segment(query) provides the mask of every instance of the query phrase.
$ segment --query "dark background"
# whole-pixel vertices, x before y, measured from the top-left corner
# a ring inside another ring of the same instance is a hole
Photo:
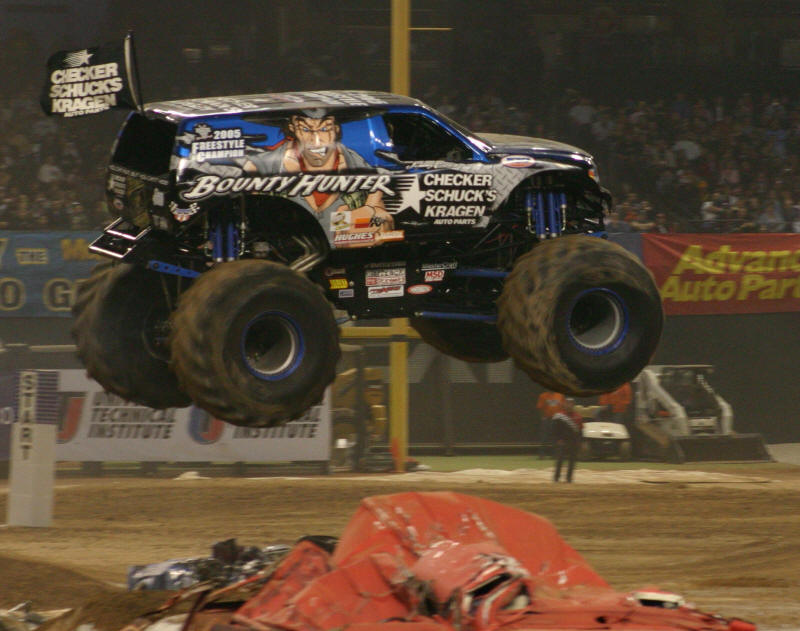
[[[559,132],[570,90],[610,104],[636,100],[671,100],[678,91],[697,96],[778,95],[796,99],[800,82],[800,1],[792,0],[509,0],[501,3],[478,0],[413,0],[412,27],[450,28],[412,32],[412,94],[437,106],[453,102],[457,107],[488,95],[502,98],[509,118],[521,109],[528,126]],[[125,0],[29,1],[4,0],[0,2],[0,98],[38,97],[46,58],[55,50],[81,48],[121,38],[131,28],[135,36],[145,100],[306,89],[389,89],[389,1],[235,0],[230,2]],[[769,442],[800,441],[800,386],[800,313],[670,317],[654,363],[711,363],[717,370],[712,384],[733,406],[737,431],[761,431]],[[411,388],[411,442],[422,443],[442,441],[442,391],[449,390],[456,442],[533,442],[536,398],[541,390],[517,372],[511,382],[480,386],[442,381],[432,373]],[[8,342],[69,344],[68,320],[0,318],[0,339]],[[85,120],[58,121],[84,139],[108,147],[123,114],[114,113]],[[78,366],[72,356],[36,354],[40,367]],[[624,174],[600,162],[605,184],[613,191],[623,183]],[[385,350],[370,347],[371,362],[386,365]],[[22,355],[4,354],[6,365]],[[603,146],[586,148],[602,156]]]

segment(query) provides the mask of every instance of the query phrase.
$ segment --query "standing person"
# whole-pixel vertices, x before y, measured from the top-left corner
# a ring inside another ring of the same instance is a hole
[[[583,418],[574,410],[574,400],[570,398],[565,398],[563,410],[553,416],[553,436],[555,444],[556,458],[553,482],[558,482],[561,477],[562,466],[566,458],[567,464],[565,476],[566,483],[571,483],[576,462],[582,439]]]
[[[540,414],[540,421],[538,429],[539,449],[539,459],[544,458],[551,445],[552,431],[552,417],[563,410],[565,398],[563,394],[556,392],[546,392],[541,393],[537,402],[537,408]]]

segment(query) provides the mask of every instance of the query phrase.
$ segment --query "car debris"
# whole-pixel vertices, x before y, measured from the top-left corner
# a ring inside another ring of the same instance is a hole
[[[702,612],[678,595],[651,585],[632,592],[617,592],[571,547],[545,518],[484,499],[451,492],[408,492],[365,498],[339,539],[328,537],[303,537],[275,564],[240,582],[219,587],[200,583],[178,593],[165,607],[126,626],[124,631],[206,630],[229,631],[318,631],[348,629],[366,631],[442,631],[524,630],[571,631],[578,629],[670,631],[756,631],[754,623]],[[176,617],[176,605],[183,604],[182,616]]]
[[[171,560],[144,565],[131,566],[127,578],[128,590],[181,590],[202,582],[217,585],[225,585],[245,580],[275,563],[289,552],[291,546],[280,544],[275,544],[260,548],[253,546],[239,546],[234,538],[215,543],[212,547],[212,553],[209,557],[180,560]]]

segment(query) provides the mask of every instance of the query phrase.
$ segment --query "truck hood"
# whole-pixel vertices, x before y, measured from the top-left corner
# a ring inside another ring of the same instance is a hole
[[[561,162],[568,162],[588,168],[594,164],[592,156],[585,151],[571,145],[552,140],[532,137],[505,134],[481,133],[479,137],[491,147],[490,153],[500,156],[509,155],[522,155]]]

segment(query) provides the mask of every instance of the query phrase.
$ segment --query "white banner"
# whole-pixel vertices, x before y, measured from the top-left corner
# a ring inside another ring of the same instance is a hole
[[[48,393],[46,386],[39,387],[39,409],[53,410],[48,421],[58,423],[56,460],[71,461],[254,462],[328,461],[330,452],[330,395],[328,390],[322,405],[312,407],[304,416],[279,427],[265,428],[237,427],[218,420],[196,407],[156,410],[128,402],[106,392],[81,369],[44,370],[36,372],[57,375],[57,379],[43,380],[53,384]],[[0,432],[0,443],[8,433]]]

